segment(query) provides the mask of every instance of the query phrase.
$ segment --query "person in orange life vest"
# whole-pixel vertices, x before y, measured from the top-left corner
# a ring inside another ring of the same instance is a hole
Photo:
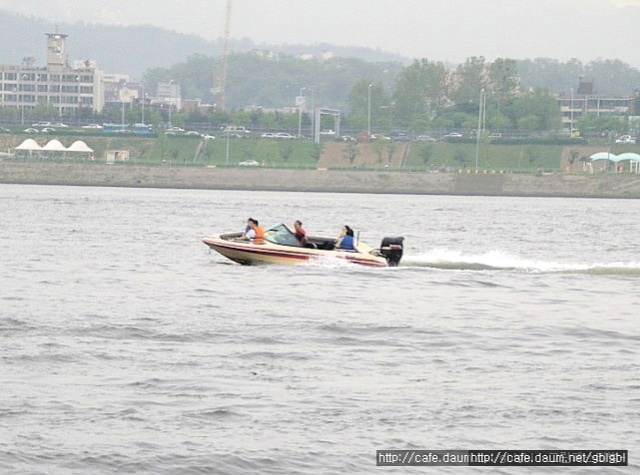
[[[259,226],[259,221],[253,218],[249,218],[247,222],[247,226],[241,237],[236,240],[257,242],[262,243],[264,240],[264,232],[263,228]]]
[[[254,243],[264,243],[264,230],[259,224],[258,220],[249,217],[248,223],[250,228],[246,235],[248,239]]]
[[[294,223],[294,235],[301,245],[305,245],[307,240],[306,235],[306,231],[302,228],[302,224],[300,220],[296,220]]]

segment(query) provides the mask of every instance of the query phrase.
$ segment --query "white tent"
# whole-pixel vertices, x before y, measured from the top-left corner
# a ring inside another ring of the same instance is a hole
[[[73,156],[71,157],[79,156],[82,158],[92,158],[94,150],[87,145],[84,141],[80,140],[76,140],[72,145],[67,148],[67,152],[68,152]]]
[[[89,147],[84,141],[80,140],[76,140],[76,141],[72,143],[72,145],[67,148],[67,151],[72,152],[73,152],[91,153],[95,151]]]
[[[61,142],[56,139],[51,139],[41,150],[46,154],[41,158],[64,158],[67,150],[65,146]]]
[[[52,139],[43,147],[42,148],[43,151],[64,152],[68,151],[67,150],[65,146],[58,140],[56,139]]]
[[[42,150],[42,146],[41,148],[38,143],[33,139],[31,138],[27,138],[29,139],[24,140],[20,145],[15,148],[15,150],[22,151],[38,151]]]
[[[16,156],[22,158],[32,157],[34,152],[40,152],[42,149],[38,143],[32,138],[27,138],[29,139],[24,140],[21,144],[16,147],[14,151]]]

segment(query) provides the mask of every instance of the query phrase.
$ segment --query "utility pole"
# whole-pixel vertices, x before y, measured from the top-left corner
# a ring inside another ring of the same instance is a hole
[[[228,57],[230,26],[232,4],[232,0],[227,0],[226,7],[226,12],[224,33],[223,42],[223,50],[218,68],[214,73],[214,86],[213,90],[214,94],[218,96],[218,106],[220,110],[226,110],[226,83],[227,79]]]

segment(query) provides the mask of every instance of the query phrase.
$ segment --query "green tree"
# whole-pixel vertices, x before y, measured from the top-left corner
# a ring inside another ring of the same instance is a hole
[[[373,128],[379,128],[381,119],[380,108],[389,103],[389,98],[385,91],[383,83],[378,82],[374,82],[366,78],[362,78],[356,82],[351,89],[347,98],[347,104],[349,108],[349,119],[353,126],[357,123],[359,129],[364,130],[368,124],[369,110],[369,106],[371,111],[371,122]],[[371,101],[369,104],[369,94],[370,93]]]
[[[378,166],[382,164],[382,158],[387,150],[388,146],[388,141],[382,138],[377,138],[373,143],[373,149],[375,154],[376,154]]]
[[[498,58],[489,66],[488,74],[489,76],[489,89],[488,93],[490,101],[494,104],[497,112],[501,110],[503,104],[509,99],[513,97],[517,94],[519,86],[519,79],[517,75],[517,63],[514,59]]]
[[[286,141],[281,144],[279,148],[280,152],[280,154],[285,162],[288,162],[294,150],[293,146],[290,142]]]
[[[560,109],[555,98],[548,90],[537,89],[532,92],[527,93],[514,98],[505,106],[505,115],[509,117],[515,127],[528,131],[557,130],[561,128],[561,118]]]
[[[431,62],[427,59],[416,60],[409,66],[403,69],[397,77],[393,99],[396,105],[396,116],[401,125],[405,125],[418,121],[422,124],[427,123],[443,109],[447,101],[449,72],[445,65],[439,62]]]
[[[479,104],[480,92],[483,89],[488,90],[487,86],[485,64],[485,58],[481,56],[477,57],[474,56],[466,59],[465,63],[456,67],[455,74],[457,85],[451,96],[455,104],[464,104],[466,103]]]
[[[311,147],[310,150],[310,154],[316,165],[321,157],[323,149],[322,145],[314,143]]]
[[[343,153],[344,157],[348,160],[351,166],[354,166],[354,162],[356,158],[359,154],[359,152],[355,143],[354,142],[350,142],[345,148],[344,152]]]
[[[463,149],[458,147],[454,151],[454,155],[453,153],[454,160],[463,168],[467,167],[466,166],[467,160],[467,155]]]
[[[419,149],[419,155],[425,167],[426,168],[430,161],[432,157],[434,152],[434,148],[432,144],[428,144],[423,146]]]

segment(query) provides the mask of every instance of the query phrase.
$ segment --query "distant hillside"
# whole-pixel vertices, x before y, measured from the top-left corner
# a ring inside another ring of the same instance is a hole
[[[46,44],[45,33],[58,32],[68,34],[68,50],[69,60],[94,59],[98,62],[99,68],[111,73],[125,73],[139,79],[147,69],[159,67],[168,67],[185,61],[187,57],[196,54],[211,56],[218,56],[223,48],[220,40],[211,42],[194,35],[188,35],[151,26],[139,26],[123,27],[106,25],[78,23],[72,24],[55,24],[46,20],[14,14],[0,9],[0,44],[5,45],[0,51],[0,64],[20,64],[23,58],[30,56],[35,57],[38,65],[44,65]],[[397,55],[373,49],[335,46],[327,44],[305,45],[275,45],[255,44],[251,39],[231,40],[229,44],[232,52],[240,53],[259,48],[295,55],[306,53],[317,55],[330,51],[337,57],[353,57],[369,61],[382,61],[407,62],[408,60]]]

